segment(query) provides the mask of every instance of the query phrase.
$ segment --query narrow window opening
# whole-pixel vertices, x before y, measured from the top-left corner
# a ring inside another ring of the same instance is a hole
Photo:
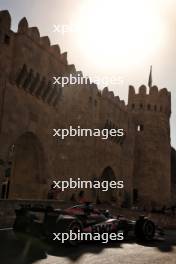
[[[144,130],[144,128],[142,124],[138,124],[140,125],[137,125],[137,132],[140,132]]]
[[[89,96],[89,103],[92,103],[92,98],[93,97]]]
[[[134,109],[135,108],[135,104],[132,104],[132,109]]]
[[[148,111],[149,110],[151,110],[151,105],[149,103],[147,106]]]
[[[11,44],[10,43],[10,37],[7,35],[5,35],[4,39],[4,43],[7,45]]]

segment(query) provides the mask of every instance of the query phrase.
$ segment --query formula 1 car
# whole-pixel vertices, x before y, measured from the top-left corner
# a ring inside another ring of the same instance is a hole
[[[140,216],[137,220],[129,220],[121,216],[113,217],[108,210],[104,210],[96,209],[91,203],[80,204],[63,210],[58,209],[54,209],[51,207],[47,207],[24,205],[20,208],[16,210],[16,218],[13,227],[14,231],[34,235],[38,237],[44,237],[52,239],[54,233],[65,233],[71,230],[76,233],[80,232],[101,233],[105,232],[110,233],[117,233],[122,232],[125,240],[131,231],[139,241],[148,241],[152,240],[155,236],[157,228],[153,221],[144,216]],[[77,245],[79,241],[68,240],[68,242],[73,245]]]

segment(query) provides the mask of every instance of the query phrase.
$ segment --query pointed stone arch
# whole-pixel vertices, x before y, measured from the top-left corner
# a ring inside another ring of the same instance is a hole
[[[101,202],[110,202],[115,201],[117,192],[117,189],[110,189],[109,187],[108,191],[106,191],[100,190],[99,193],[99,198]],[[113,181],[117,181],[117,180],[114,170],[109,166],[108,166],[104,168],[101,174],[100,179],[101,183],[103,181],[109,181],[107,182]]]
[[[9,198],[32,199],[46,199],[47,195],[47,179],[45,154],[43,148],[39,139],[34,133],[30,132],[26,132],[19,137],[14,145],[15,150],[14,151],[14,155],[12,169],[12,174],[10,180],[10,185]]]

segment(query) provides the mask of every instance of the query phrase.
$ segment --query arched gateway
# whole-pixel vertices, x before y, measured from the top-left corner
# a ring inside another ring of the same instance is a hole
[[[12,164],[12,169],[10,179],[9,198],[32,199],[41,199],[46,198],[47,194],[46,176],[45,163],[45,158],[43,149],[37,137],[31,132],[27,132],[18,138],[17,142],[14,146],[14,152]]]
[[[111,202],[116,201],[117,194],[117,190],[111,189],[110,188],[106,191],[100,190],[99,195],[100,201],[103,202]],[[106,167],[103,171],[101,175],[101,179],[100,177],[101,182],[104,181],[109,181],[107,182],[113,181],[117,181],[115,174],[112,168],[108,166],[109,167]]]

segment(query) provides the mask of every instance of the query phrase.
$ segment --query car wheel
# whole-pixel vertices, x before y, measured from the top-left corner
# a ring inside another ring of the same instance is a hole
[[[141,219],[137,220],[135,228],[135,233],[136,237],[140,240],[146,241],[150,241],[154,238],[155,234],[155,224],[150,220],[143,218],[145,219]]]
[[[63,219],[65,218],[61,219],[57,222],[57,232],[60,233],[66,233],[70,234],[70,231],[72,231],[72,233],[77,233],[75,234],[81,233],[82,229],[82,225],[81,222],[80,222],[76,219]],[[69,236],[69,239],[63,243],[65,243],[73,246],[77,246],[79,243],[80,242],[79,239],[71,240]]]
[[[75,221],[71,222],[70,227],[69,225],[68,230],[69,234],[71,230],[73,234],[74,233],[77,235],[81,233],[82,227],[80,223],[78,221],[74,220]],[[76,246],[80,243],[80,239],[78,238],[74,240],[69,239],[69,241],[68,241],[70,245],[75,246]]]

